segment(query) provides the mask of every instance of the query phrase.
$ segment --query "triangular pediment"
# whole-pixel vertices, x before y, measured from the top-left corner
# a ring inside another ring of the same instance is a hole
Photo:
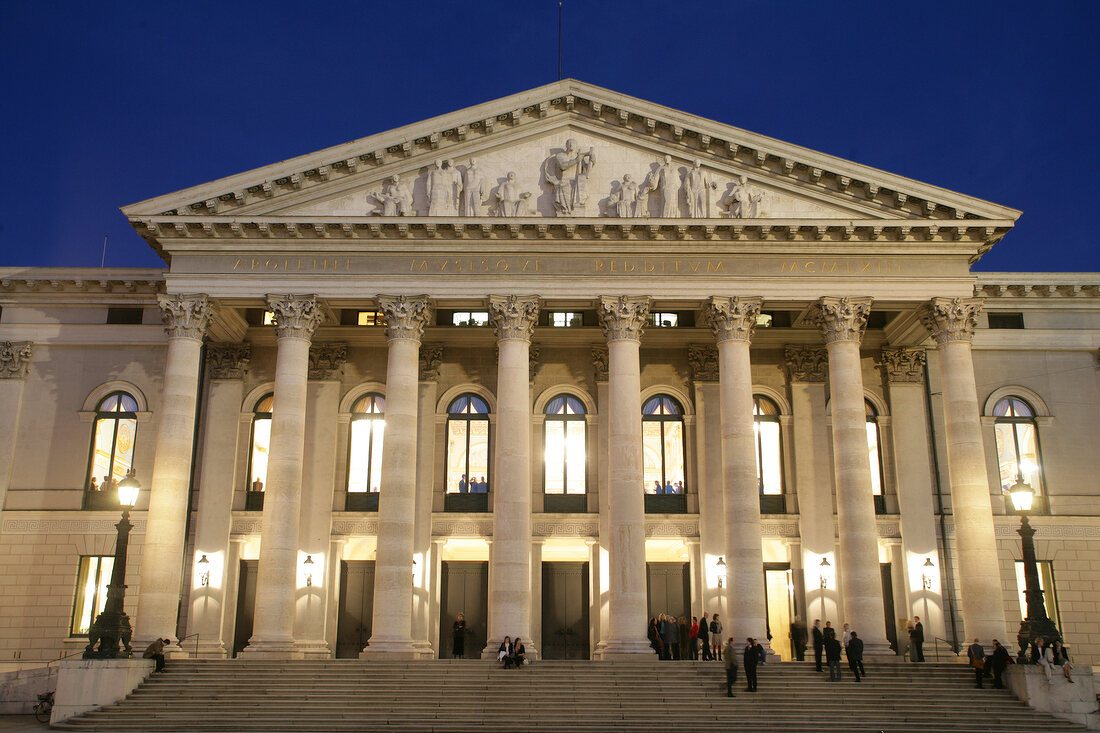
[[[501,185],[509,172],[516,172],[515,184],[503,196],[520,215],[540,217],[562,216],[547,176],[547,161],[573,138],[581,151],[593,150],[595,161],[584,185],[587,196],[566,215],[574,217],[614,217],[626,212],[615,200],[625,173],[643,190],[667,154],[680,183],[697,158],[706,185],[699,209],[692,210],[684,191],[679,191],[674,214],[664,208],[660,190],[651,192],[644,210],[635,205],[629,212],[634,217],[723,218],[802,220],[975,220],[1015,220],[1018,211],[572,80],[564,81],[125,207],[122,211],[134,221],[149,217],[180,216],[212,218],[289,217],[354,217],[388,214],[381,200],[389,194],[406,216],[461,216],[465,194],[458,191],[452,210],[432,209],[427,196],[428,180],[437,160],[453,160],[455,192],[473,157],[481,170],[477,216],[518,215],[497,209]],[[387,182],[396,174],[406,190],[387,191]],[[447,183],[447,176],[436,173],[433,181]],[[738,189],[742,175],[748,180],[744,189]]]

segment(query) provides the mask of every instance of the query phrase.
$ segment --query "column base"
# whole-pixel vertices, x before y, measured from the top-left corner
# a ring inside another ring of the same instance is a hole
[[[413,647],[418,656],[419,659],[435,659],[437,656],[429,641],[423,640],[418,640],[413,642]]]
[[[190,658],[199,659],[223,659],[227,658],[228,654],[223,642],[219,640],[203,642],[201,638],[196,648],[188,644],[189,653]]]
[[[246,647],[237,656],[247,659],[296,659],[294,640],[290,639],[282,640],[274,640],[252,639]]]
[[[895,663],[903,663],[905,660],[904,656],[899,655],[892,649],[887,641],[876,642],[864,640],[864,658],[873,658],[875,662],[888,664]]]
[[[422,651],[415,646],[411,639],[385,640],[371,639],[368,646],[360,652],[359,659],[366,660],[401,661],[421,659]]]
[[[305,640],[303,641],[296,641],[294,644],[294,657],[304,659],[327,659],[332,658],[332,654],[325,640]]]
[[[637,660],[648,654],[656,659],[656,655],[648,640],[607,640],[602,648],[598,647],[596,653],[599,659],[606,661],[629,660]]]

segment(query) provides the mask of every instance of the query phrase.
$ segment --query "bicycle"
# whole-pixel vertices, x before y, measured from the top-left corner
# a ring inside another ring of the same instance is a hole
[[[47,723],[50,721],[52,709],[54,701],[54,691],[38,694],[38,700],[33,709],[36,720],[42,723]]]

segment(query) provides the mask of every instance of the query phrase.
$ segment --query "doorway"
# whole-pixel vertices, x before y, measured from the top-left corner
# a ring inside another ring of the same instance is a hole
[[[789,661],[794,658],[789,636],[790,626],[794,613],[793,584],[792,573],[789,563],[764,563],[764,574],[767,626],[768,632],[771,636],[770,643],[772,650],[784,660]]]
[[[652,618],[661,613],[690,618],[690,578],[689,563],[648,562],[646,566],[647,578],[647,601],[648,617]]]
[[[896,622],[892,580],[892,567],[890,563],[880,563],[886,635],[892,649],[896,654],[899,648],[898,641],[898,627]]]
[[[337,634],[335,656],[339,658],[357,659],[369,641],[372,631],[375,561],[342,561],[340,571],[340,586]]]
[[[232,655],[234,659],[248,644],[253,632],[253,625],[258,565],[258,560],[241,560],[239,569],[237,605],[234,629],[234,642]]]
[[[543,562],[542,567],[542,656],[546,659],[589,659],[589,564],[585,562]]]
[[[452,657],[453,639],[453,625],[459,613],[463,613],[466,622],[465,647],[464,653],[466,658],[479,658],[486,644],[487,623],[488,561],[441,561],[439,659]]]

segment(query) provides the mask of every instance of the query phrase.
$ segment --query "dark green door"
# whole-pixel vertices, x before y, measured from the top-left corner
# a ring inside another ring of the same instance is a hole
[[[587,562],[544,562],[542,568],[542,654],[545,659],[589,659],[589,566]]]
[[[375,565],[374,561],[341,561],[340,587],[336,649],[336,658],[357,658],[371,637]]]
[[[441,588],[439,654],[440,659],[451,658],[453,643],[453,625],[459,613],[463,613],[466,623],[464,657],[478,659],[486,644],[487,622],[488,562],[479,561],[442,561],[441,566]]]

